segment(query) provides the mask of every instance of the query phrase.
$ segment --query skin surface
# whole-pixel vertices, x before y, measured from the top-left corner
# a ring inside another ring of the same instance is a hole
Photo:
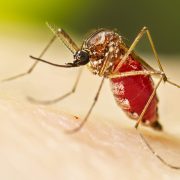
[[[71,89],[71,87],[77,74],[77,69],[67,71],[67,70],[55,68],[41,63],[31,75],[15,81],[1,84],[0,95],[0,168],[1,169],[0,178],[4,180],[39,179],[47,180],[54,179],[65,179],[69,180],[74,179],[159,179],[180,179],[180,171],[172,170],[165,166],[151,154],[138,135],[136,131],[133,127],[135,122],[127,118],[116,104],[111,93],[108,80],[104,85],[97,104],[87,123],[80,132],[73,135],[68,135],[63,132],[66,129],[75,127],[78,123],[85,115],[92,102],[101,79],[92,75],[85,69],[76,93],[67,99],[57,104],[50,106],[35,105],[28,102],[25,97],[29,95],[42,100],[52,99],[61,95]],[[169,162],[175,165],[180,165],[180,156],[179,109],[178,100],[180,96],[178,89],[169,85],[162,84],[158,91],[160,101],[159,105],[160,117],[160,121],[164,127],[164,132],[159,133],[144,127],[140,127],[141,130],[156,151]],[[11,39],[2,39],[1,44],[1,61],[0,63],[2,79],[27,69],[32,62],[27,58],[29,54],[38,55],[48,38],[41,43],[36,40]],[[58,46],[53,46],[45,58],[62,63],[66,60],[72,60],[71,54],[58,43]],[[172,57],[163,63],[165,70],[170,78],[178,81],[180,74],[177,67],[180,63],[171,61]]]

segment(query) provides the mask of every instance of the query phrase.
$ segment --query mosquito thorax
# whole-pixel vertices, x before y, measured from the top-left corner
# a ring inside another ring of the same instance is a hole
[[[90,37],[85,40],[83,45],[83,49],[84,48],[89,50],[89,63],[87,64],[90,71],[94,74],[96,74],[100,76],[105,76],[112,73],[114,65],[117,64],[114,62],[118,61],[122,54],[124,54],[124,50],[120,47],[124,47],[121,45],[123,44],[121,36],[119,36],[116,32],[104,29],[101,29],[90,35]],[[109,56],[109,53],[111,53],[111,56]],[[106,61],[107,59],[108,57],[108,61]]]

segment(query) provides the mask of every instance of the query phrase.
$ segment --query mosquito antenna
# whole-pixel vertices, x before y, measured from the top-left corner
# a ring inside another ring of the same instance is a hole
[[[170,168],[178,170],[180,170],[180,167],[176,166],[173,165],[164,160],[160,155],[155,152],[155,151],[150,145],[146,139],[141,132],[137,129],[136,129],[138,133],[142,140],[151,152],[152,154],[156,156],[156,158],[160,160],[162,163]]]

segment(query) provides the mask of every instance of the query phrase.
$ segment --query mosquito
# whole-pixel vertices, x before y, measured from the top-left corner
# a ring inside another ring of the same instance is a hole
[[[29,56],[36,61],[34,63],[27,72],[2,80],[4,81],[8,81],[30,74],[40,61],[56,67],[69,68],[80,67],[79,71],[72,90],[62,96],[52,100],[44,101],[37,100],[30,97],[28,99],[36,103],[47,104],[53,104],[69,96],[75,92],[82,73],[82,66],[86,66],[93,74],[101,77],[102,79],[96,94],[94,100],[82,122],[76,128],[66,131],[69,133],[75,133],[81,129],[87,121],[94,107],[98,100],[105,79],[109,79],[110,81],[112,92],[119,107],[132,119],[136,120],[135,128],[141,138],[153,155],[161,161],[165,165],[173,169],[180,169],[180,167],[172,165],[156,153],[139,130],[138,127],[141,124],[152,128],[158,131],[162,131],[163,128],[159,121],[158,108],[158,98],[156,92],[162,81],[166,82],[180,89],[180,85],[173,82],[168,79],[163,69],[149,30],[147,27],[143,27],[137,35],[133,42],[130,46],[127,46],[119,34],[109,29],[99,29],[92,33],[88,38],[84,40],[80,48],[76,44],[62,28],[56,29],[48,24],[49,27],[54,34],[53,38],[49,42],[42,52],[39,57]],[[73,54],[74,61],[62,65],[53,63],[42,58],[48,49],[58,37]],[[144,35],[146,35],[150,44],[152,50],[159,68],[158,71],[151,66],[139,56],[137,54],[134,50],[136,46]],[[154,76],[159,78],[158,83],[155,85],[152,78]]]

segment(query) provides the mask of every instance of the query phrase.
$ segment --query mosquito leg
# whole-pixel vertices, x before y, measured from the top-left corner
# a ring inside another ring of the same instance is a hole
[[[119,69],[126,60],[128,57],[132,52],[135,48],[139,41],[142,37],[144,33],[145,33],[147,28],[145,27],[144,26],[136,37],[126,53],[125,54],[115,69],[113,73],[117,73]]]
[[[159,154],[158,155],[154,149],[153,149],[145,138],[142,133],[140,133],[138,129],[136,129],[140,137],[145,144],[153,155],[162,162],[162,163],[170,168],[178,170],[180,169],[180,167],[176,166],[173,165],[164,160]]]
[[[177,84],[173,82],[168,79],[165,81],[172,85],[178,87],[176,88],[180,88],[180,85]]]
[[[31,97],[27,97],[29,101],[30,101],[37,104],[41,104],[48,105],[56,103],[66,98],[72,94],[75,93],[77,87],[82,73],[82,68],[80,68],[75,82],[74,85],[70,91],[63,95],[59,97],[52,100],[48,100],[44,101],[40,100],[37,100]]]
[[[7,78],[3,80],[0,81],[2,82],[10,81],[21,77],[22,77],[31,73],[37,65],[39,61],[35,61],[33,65],[25,72],[11,77]],[[54,42],[56,38],[55,34],[53,37],[49,42],[41,53],[39,57],[40,58],[44,55],[53,42]]]
[[[164,160],[160,155],[156,153],[156,152],[150,145],[141,132],[139,132],[138,127],[139,123],[141,122],[144,115],[155,94],[157,89],[162,81],[163,80],[163,76],[162,76],[157,84],[154,89],[151,95],[144,108],[141,114],[140,115],[138,120],[135,126],[136,129],[138,133],[142,140],[154,156],[158,159],[165,165],[173,169],[175,169],[179,170],[180,168],[180,167],[172,165]]]
[[[114,73],[117,73],[119,69],[126,60],[128,56],[132,53],[138,43],[145,33],[146,33],[147,36],[150,44],[151,46],[151,48],[155,57],[155,59],[158,65],[160,70],[164,75],[163,79],[165,83],[166,82],[179,88],[180,88],[180,85],[177,84],[167,79],[166,74],[165,74],[162,66],[158,55],[153,41],[149,30],[147,27],[143,27],[139,33],[136,37],[135,39],[128,50],[125,54],[124,56],[114,71]],[[152,67],[148,65],[151,69],[152,70],[153,68]],[[147,64],[146,62],[143,63]]]
[[[115,70],[116,73],[118,70],[126,60],[128,56],[132,53],[136,46],[139,42],[145,33],[147,33],[148,39],[150,43],[152,49],[157,62],[159,67],[160,71],[164,72],[164,71],[160,62],[160,59],[159,58],[153,42],[149,31],[147,27],[143,27],[136,37],[126,53],[125,54],[121,61],[120,62],[117,66]]]
[[[145,76],[149,75],[154,76],[159,76],[157,77],[162,76],[163,76],[163,73],[159,71],[151,71],[147,70],[144,70],[140,71],[135,71],[125,72],[114,74],[112,74],[108,75],[108,78],[114,78],[125,77],[132,76],[145,75]]]
[[[153,91],[146,104],[138,119],[135,125],[136,130],[137,129],[139,124],[142,120],[144,115],[152,100],[156,93],[156,91],[163,79],[163,77],[161,77],[159,81],[155,87]]]
[[[158,55],[153,41],[152,38],[151,34],[148,28],[146,27],[144,31],[146,32],[147,36],[151,46],[153,52],[156,60],[158,64],[159,68],[163,73],[165,71],[163,69]],[[164,75],[163,79],[164,81],[169,83],[170,84],[179,88],[180,88],[180,85],[177,84],[167,79],[166,74],[165,76],[165,72]]]
[[[89,109],[89,110],[86,115],[82,122],[76,127],[73,129],[64,131],[67,133],[71,133],[72,134],[79,131],[84,125],[87,121],[89,116],[90,116],[91,113],[99,97],[100,92],[102,88],[105,78],[103,76],[103,78],[97,92],[93,102],[90,108]]]

